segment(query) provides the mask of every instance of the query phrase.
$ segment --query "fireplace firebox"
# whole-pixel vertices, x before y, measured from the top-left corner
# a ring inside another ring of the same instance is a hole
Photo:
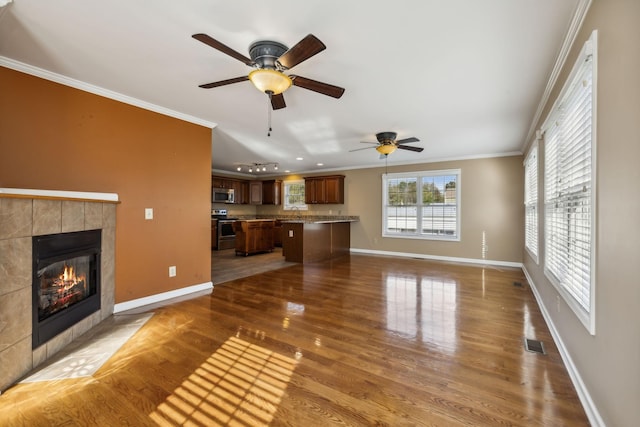
[[[75,232],[36,236],[32,237],[33,249],[33,331],[32,348],[36,348],[101,308],[100,283],[101,229]]]

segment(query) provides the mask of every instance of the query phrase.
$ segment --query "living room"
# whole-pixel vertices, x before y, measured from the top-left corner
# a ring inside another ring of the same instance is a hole
[[[524,248],[524,176],[522,163],[532,141],[524,142],[522,153],[488,158],[475,158],[340,170],[346,176],[344,213],[361,217],[351,230],[352,253],[391,254],[509,267],[524,267],[557,345],[565,355],[565,362],[592,425],[630,425],[640,416],[636,403],[640,394],[640,349],[632,337],[640,315],[636,307],[640,294],[633,267],[640,254],[635,218],[639,201],[632,196],[639,180],[635,159],[640,155],[638,112],[640,57],[635,45],[640,36],[634,18],[640,15],[637,5],[622,1],[605,2],[594,0],[585,14],[558,78],[532,127],[538,130],[559,93],[578,53],[593,31],[598,29],[597,150],[597,193],[595,281],[598,285],[595,295],[597,312],[595,334],[590,332],[559,297],[557,290],[544,275],[544,262],[535,262]],[[211,282],[210,215],[212,128],[147,109],[38,76],[4,56],[0,70],[0,187],[117,193],[115,249],[115,304],[122,304]],[[452,170],[462,170],[461,243],[390,239],[380,236],[382,217],[381,174],[425,170]],[[144,220],[144,209],[154,208],[154,220]],[[167,266],[178,266],[176,277],[167,277]],[[544,235],[540,235],[540,246],[544,246]],[[486,249],[483,259],[483,236]]]

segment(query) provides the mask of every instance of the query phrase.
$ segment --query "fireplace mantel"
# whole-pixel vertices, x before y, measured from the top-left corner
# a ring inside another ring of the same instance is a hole
[[[0,197],[21,198],[46,199],[72,200],[81,201],[112,202],[119,202],[118,193],[83,192],[77,191],[55,190],[33,189],[9,188],[0,188]]]
[[[115,296],[115,248],[116,208],[119,202],[118,195],[113,193],[104,193],[6,188],[0,188],[0,367],[0,393],[23,376],[65,347],[78,337],[111,315],[113,311]],[[102,229],[101,260],[101,309],[37,348],[31,349],[32,333],[31,305],[32,301],[32,237],[36,236],[89,230]]]

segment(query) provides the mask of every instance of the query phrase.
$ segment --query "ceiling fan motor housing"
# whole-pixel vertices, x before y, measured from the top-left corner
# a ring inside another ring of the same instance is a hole
[[[395,132],[381,132],[376,134],[377,141],[383,144],[392,144],[396,141],[397,133]]]
[[[259,69],[277,69],[276,60],[288,50],[288,47],[281,43],[265,40],[261,41],[257,41],[251,44],[249,48],[249,53],[252,61],[256,63]]]

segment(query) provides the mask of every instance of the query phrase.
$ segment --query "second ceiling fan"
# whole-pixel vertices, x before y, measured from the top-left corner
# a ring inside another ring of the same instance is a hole
[[[393,152],[397,149],[407,150],[417,152],[421,152],[425,149],[422,147],[416,147],[405,145],[406,144],[421,141],[415,137],[411,137],[399,140],[396,140],[397,136],[397,132],[381,132],[376,134],[377,143],[373,142],[362,141],[361,143],[369,144],[373,144],[376,146],[373,146],[351,150],[350,152],[363,150],[371,148],[375,148],[381,155],[381,158],[385,157]]]
[[[256,88],[268,95],[273,109],[275,110],[287,107],[282,93],[292,85],[336,98],[340,98],[344,92],[343,88],[296,75],[288,75],[284,72],[324,50],[326,46],[311,33],[291,48],[275,41],[263,40],[252,43],[249,48],[249,58],[207,35],[200,33],[191,37],[242,62],[246,65],[255,68],[247,75],[200,85],[199,87],[207,89],[250,80]]]

